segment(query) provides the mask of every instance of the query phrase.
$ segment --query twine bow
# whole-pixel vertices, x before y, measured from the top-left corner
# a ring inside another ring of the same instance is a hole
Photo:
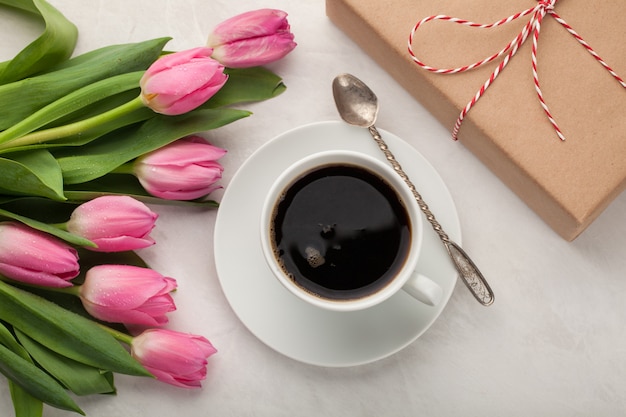
[[[625,89],[626,83],[593,49],[565,20],[558,15],[554,9],[557,0],[538,0],[538,4],[532,7],[490,24],[481,24],[445,15],[436,15],[427,17],[418,22],[413,28],[409,36],[408,50],[414,62],[421,68],[434,73],[443,74],[453,74],[468,71],[482,66],[502,56],[503,59],[487,80],[461,112],[455,124],[452,134],[453,139],[457,140],[460,127],[464,118],[470,110],[484,94],[487,89],[494,81],[518,50],[532,33],[532,44],[531,55],[534,86],[540,103],[544,111],[560,140],[564,141],[565,137],[552,115],[545,101],[541,89],[537,69],[537,48],[541,25],[544,17],[549,14],[569,32]],[[532,15],[530,19],[518,35],[499,52],[473,64],[455,68],[443,69],[429,66],[417,58],[413,50],[413,39],[416,32],[422,25],[435,20],[441,20],[475,28],[488,29],[504,25],[528,15]]]

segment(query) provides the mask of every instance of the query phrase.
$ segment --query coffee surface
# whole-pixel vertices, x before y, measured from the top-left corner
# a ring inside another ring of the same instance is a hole
[[[403,266],[410,247],[410,221],[405,208],[395,191],[379,176],[363,168],[349,165],[329,165],[307,173],[289,186],[274,210],[272,222],[272,236],[275,253],[285,272],[301,288],[320,297],[339,300],[359,298],[375,292],[386,286]]]

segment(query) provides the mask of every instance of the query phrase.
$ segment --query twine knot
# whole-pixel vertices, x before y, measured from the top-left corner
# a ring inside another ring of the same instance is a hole
[[[542,6],[544,10],[549,11],[549,10],[553,10],[557,0],[538,0],[540,6],[541,5]]]

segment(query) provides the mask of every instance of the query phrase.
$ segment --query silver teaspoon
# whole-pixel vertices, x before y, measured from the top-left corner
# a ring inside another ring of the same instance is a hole
[[[338,111],[342,119],[349,124],[368,129],[372,137],[395,170],[408,186],[425,216],[445,246],[450,257],[464,282],[477,300],[483,305],[488,306],[494,302],[494,295],[488,283],[474,263],[461,247],[450,239],[436,219],[418,191],[391,152],[374,125],[377,117],[379,107],[377,97],[367,85],[351,74],[341,74],[334,79],[332,84],[333,94]]]

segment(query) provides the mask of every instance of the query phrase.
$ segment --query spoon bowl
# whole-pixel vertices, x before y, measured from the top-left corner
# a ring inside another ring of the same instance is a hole
[[[342,119],[349,124],[361,127],[368,128],[374,125],[377,118],[379,108],[377,96],[361,80],[357,79],[349,74],[341,74],[334,79],[332,84],[333,94],[338,111]]]
[[[337,109],[342,119],[349,124],[368,129],[372,137],[386,157],[387,161],[392,165],[395,171],[404,181],[411,191],[424,215],[444,245],[459,274],[463,281],[474,296],[480,303],[486,306],[491,305],[494,301],[494,294],[484,277],[471,259],[460,246],[451,240],[440,225],[424,200],[388,147],[374,125],[377,117],[379,107],[377,97],[367,85],[351,74],[341,74],[334,78],[332,85],[333,95]]]

